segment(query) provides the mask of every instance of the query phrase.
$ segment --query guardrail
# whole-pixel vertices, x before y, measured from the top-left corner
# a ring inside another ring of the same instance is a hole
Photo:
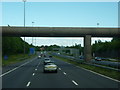
[[[92,62],[87,63],[83,60],[81,58],[81,60],[77,58],[71,56],[67,56],[54,53],[51,55],[59,56],[70,60],[81,64],[85,64],[98,67],[106,69],[113,70],[120,72],[120,69],[118,68],[114,68],[100,65],[96,64]]]

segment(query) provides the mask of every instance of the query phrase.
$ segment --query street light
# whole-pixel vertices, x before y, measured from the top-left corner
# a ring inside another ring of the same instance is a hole
[[[33,27],[34,23],[33,21],[32,23],[32,27]],[[32,46],[33,44],[33,36],[32,38]]]
[[[99,27],[99,23],[97,23],[97,27]]]
[[[26,0],[23,0],[24,4],[24,28],[25,26],[25,4]]]
[[[25,26],[25,4],[26,0],[23,0],[24,4],[24,28]],[[24,38],[24,55],[25,53],[25,36]]]

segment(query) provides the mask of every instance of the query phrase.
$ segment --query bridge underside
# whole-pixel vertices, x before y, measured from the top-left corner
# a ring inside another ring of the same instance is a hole
[[[86,61],[90,61],[92,57],[91,52],[91,37],[120,37],[120,28],[87,28],[71,27],[2,27],[2,36],[21,37],[84,37],[84,56]]]
[[[28,37],[84,37],[86,35],[91,35],[93,37],[108,37],[119,36],[120,34],[120,30],[117,28],[83,28],[75,27],[77,28],[73,27],[2,27],[2,35],[5,36],[10,36],[25,37],[23,36]]]

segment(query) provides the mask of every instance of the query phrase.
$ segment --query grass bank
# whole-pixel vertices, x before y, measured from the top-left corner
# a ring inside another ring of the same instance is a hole
[[[3,56],[2,59],[2,66],[4,66],[12,64],[19,62],[20,62],[29,58],[35,57],[35,55],[21,54],[17,54],[15,55],[9,55],[7,60],[4,60]]]
[[[89,65],[83,64],[81,61],[81,64],[74,61],[72,61],[68,59],[63,58],[58,56],[54,56],[54,58],[56,58],[62,60],[66,62],[68,62],[75,65],[83,68],[88,69],[93,71],[104,75],[115,79],[120,80],[120,72],[119,72],[112,70],[102,68]]]

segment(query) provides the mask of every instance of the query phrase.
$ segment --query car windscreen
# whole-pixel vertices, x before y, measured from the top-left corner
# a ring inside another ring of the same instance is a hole
[[[53,63],[48,63],[45,65],[56,65]]]
[[[50,60],[49,57],[48,59],[44,59],[46,60]]]

